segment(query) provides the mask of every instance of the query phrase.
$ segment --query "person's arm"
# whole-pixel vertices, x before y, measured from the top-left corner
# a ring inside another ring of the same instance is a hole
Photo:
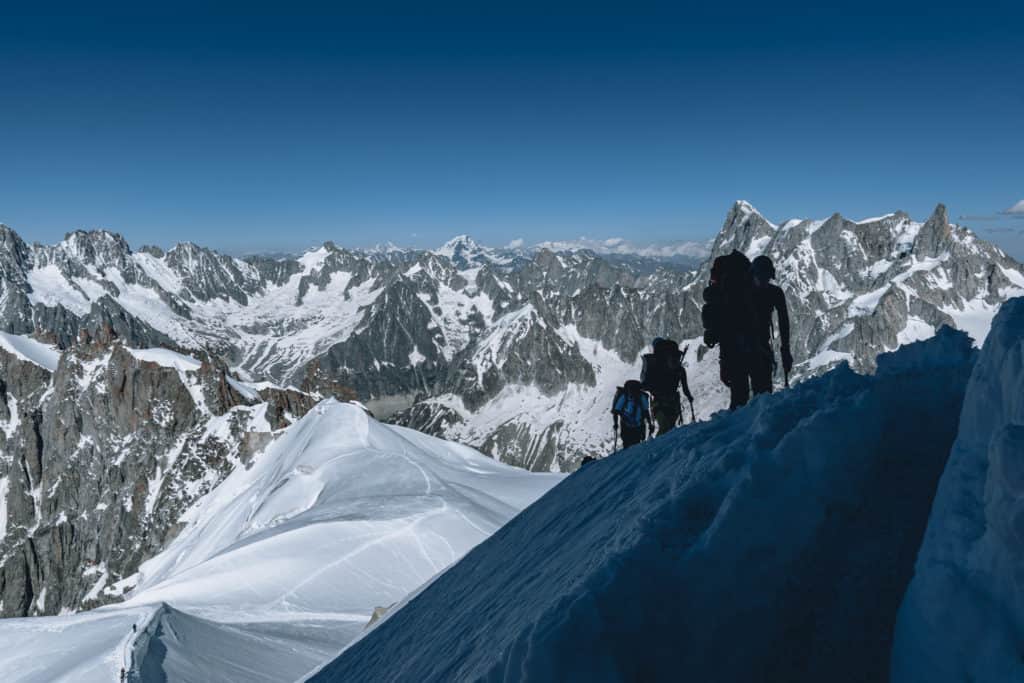
[[[781,288],[777,287],[776,303],[776,307],[779,323],[779,330],[781,346],[781,353],[784,370],[788,374],[792,367],[793,361],[790,344],[790,326],[788,310],[785,294]]]
[[[693,397],[688,386],[687,375],[685,368],[686,367],[680,366],[680,382],[682,390],[688,401],[692,403]]]

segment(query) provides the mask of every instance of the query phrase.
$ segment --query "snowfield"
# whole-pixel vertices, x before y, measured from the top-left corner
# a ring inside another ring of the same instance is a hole
[[[184,529],[166,550],[141,566],[136,588],[124,603],[76,615],[0,620],[0,681],[116,681],[122,660],[132,667],[132,680],[208,681],[291,681],[328,659],[364,630],[376,607],[389,607],[448,567],[561,479],[561,475],[533,474],[501,464],[471,449],[408,430],[378,423],[357,406],[327,399],[285,432],[246,468],[241,467],[183,516]],[[132,646],[131,624],[138,625],[139,636]]]
[[[52,346],[44,344],[26,335],[16,335],[0,331],[0,348],[23,360],[26,360],[44,368],[52,373],[56,371],[60,357],[60,351]]]
[[[936,486],[952,444],[968,378],[978,354],[967,335],[945,328],[934,338],[879,357],[876,376],[856,375],[845,365],[783,393],[755,398],[748,408],[682,429],[590,465],[573,475],[474,550],[401,609],[308,680],[320,683],[350,681],[624,681],[647,680],[726,681],[858,681],[887,679],[893,622],[910,576]]]

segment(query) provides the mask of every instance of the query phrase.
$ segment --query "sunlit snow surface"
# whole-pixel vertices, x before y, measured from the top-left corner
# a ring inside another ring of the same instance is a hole
[[[534,474],[500,464],[470,449],[399,427],[381,425],[356,406],[327,400],[293,426],[247,468],[239,468],[184,516],[186,527],[164,552],[142,565],[136,589],[127,602],[74,616],[0,620],[0,681],[115,681],[122,660],[130,659],[147,680],[281,680],[293,679],[328,659],[364,629],[375,607],[392,605],[457,560],[561,479],[560,475]],[[126,640],[134,622],[143,634],[131,655]]]
[[[24,335],[17,335],[0,331],[0,347],[6,351],[13,354],[19,358],[31,362],[52,372],[56,371],[60,357],[60,352],[54,347],[44,344]]]

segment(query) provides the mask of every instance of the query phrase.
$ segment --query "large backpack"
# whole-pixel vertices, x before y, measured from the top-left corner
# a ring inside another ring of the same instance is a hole
[[[705,344],[710,347],[722,342],[738,341],[752,337],[755,326],[756,314],[750,260],[741,252],[734,250],[732,253],[716,258],[712,266],[710,281],[703,294],[705,303],[701,310]]]
[[[640,382],[635,380],[628,380],[623,387],[617,387],[613,401],[612,412],[618,416],[629,427],[638,428],[645,423],[649,409],[649,402]]]
[[[656,396],[664,396],[678,392],[683,365],[682,360],[683,353],[679,349],[677,342],[670,339],[658,339],[653,348],[653,353],[644,355],[641,379],[643,386]]]

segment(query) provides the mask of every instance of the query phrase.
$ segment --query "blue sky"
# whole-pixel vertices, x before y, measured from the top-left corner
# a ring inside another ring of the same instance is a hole
[[[1024,259],[1024,216],[1004,212],[1024,197],[1024,50],[1020,49],[1023,12],[1010,2],[975,3],[969,7],[859,2],[846,7],[763,3],[716,8],[637,3],[569,5],[517,3],[424,6],[374,3],[375,12],[328,5],[256,3],[244,5],[44,7],[35,15],[6,11],[0,31],[0,218],[30,240],[53,242],[70,229],[103,227],[123,233],[133,245],[189,240],[237,252],[298,248],[328,239],[353,247],[385,242],[430,247],[464,231],[489,244],[577,237],[626,237],[639,241],[702,239],[714,234],[734,199],[746,198],[770,218],[825,217],[836,211],[855,219],[902,209],[923,220],[939,201],[986,237]]]

